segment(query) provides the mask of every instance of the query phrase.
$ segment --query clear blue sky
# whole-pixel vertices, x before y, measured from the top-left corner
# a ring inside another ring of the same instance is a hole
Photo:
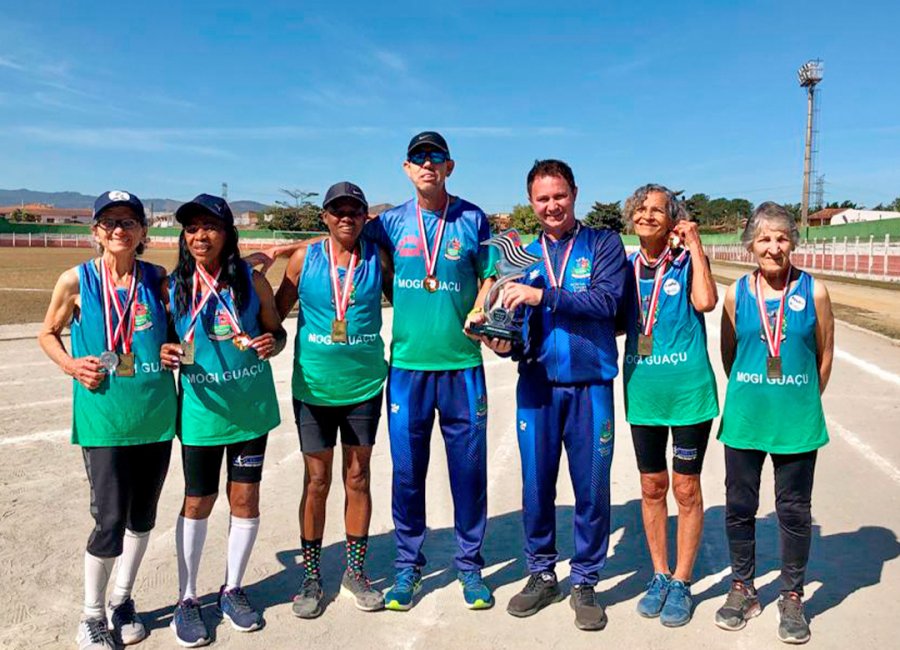
[[[0,187],[96,193],[115,186],[141,195],[187,199],[202,191],[218,192],[227,180],[230,198],[272,202],[281,187],[323,192],[331,182],[347,179],[362,185],[372,203],[404,201],[412,192],[400,167],[408,140],[417,130],[441,129],[458,164],[449,187],[489,211],[504,211],[525,199],[524,177],[534,158],[559,157],[572,163],[580,190],[579,213],[594,200],[620,200],[638,185],[653,180],[691,193],[797,202],[800,197],[806,100],[795,71],[808,58],[821,57],[827,65],[822,89],[819,167],[826,175],[826,200],[850,199],[870,205],[900,196],[900,3],[894,2],[480,2],[192,2],[188,3],[32,2],[0,0]]]

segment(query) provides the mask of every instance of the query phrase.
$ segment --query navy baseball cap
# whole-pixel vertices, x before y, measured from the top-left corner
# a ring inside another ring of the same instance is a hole
[[[425,131],[413,137],[409,143],[407,151],[408,155],[420,147],[430,146],[443,152],[450,156],[449,148],[446,141],[442,135],[434,131]]]
[[[191,201],[183,204],[176,211],[175,216],[178,222],[182,224],[186,223],[190,218],[198,214],[203,214],[211,216],[221,221],[227,225],[234,226],[234,219],[233,214],[227,202],[224,198],[208,194],[200,194]]]
[[[368,210],[368,204],[365,195],[360,187],[348,181],[344,181],[333,184],[327,191],[322,205],[325,210],[329,204],[338,199],[345,198],[351,198],[362,204],[365,210]]]
[[[144,206],[137,196],[128,192],[120,190],[110,190],[98,196],[94,203],[93,214],[93,221],[97,221],[105,210],[117,206],[126,206],[131,208],[142,224],[146,224],[146,216]]]

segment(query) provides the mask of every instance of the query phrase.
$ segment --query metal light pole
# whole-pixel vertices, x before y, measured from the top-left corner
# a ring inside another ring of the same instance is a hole
[[[817,59],[808,62],[801,67],[798,72],[799,81],[801,86],[807,88],[808,105],[807,110],[807,120],[804,165],[803,187],[801,203],[801,225],[804,229],[808,228],[808,219],[810,188],[811,160],[812,156],[814,106],[816,85],[823,79],[823,64],[821,60]]]

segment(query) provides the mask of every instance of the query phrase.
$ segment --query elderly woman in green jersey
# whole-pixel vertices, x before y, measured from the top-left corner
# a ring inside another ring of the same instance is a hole
[[[80,445],[90,486],[91,512],[96,522],[87,544],[84,562],[84,608],[75,643],[82,650],[112,650],[116,643],[133,644],[147,636],[130,594],[156,518],[157,504],[168,468],[176,418],[176,393],[172,374],[160,365],[160,346],[166,341],[167,327],[163,288],[166,274],[162,268],[136,258],[143,251],[147,230],[144,207],[136,195],[117,190],[103,193],[95,202],[92,231],[101,255],[63,273],[58,280],[38,340],[44,351],[65,373],[73,377],[73,408],[72,443]],[[119,561],[112,595],[106,600],[107,583],[117,556]],[[71,327],[71,351],[67,351],[61,337],[65,327]]]
[[[715,379],[708,356],[704,313],[715,309],[717,293],[697,228],[671,190],[661,185],[649,184],[638,188],[625,204],[625,215],[640,240],[640,249],[629,256],[630,270],[626,307],[627,335],[623,368],[625,392],[626,417],[629,422],[641,480],[643,524],[655,573],[637,607],[639,614],[649,618],[658,616],[664,626],[675,627],[689,623],[692,614],[691,579],[703,529],[703,505],[700,476],[713,418],[719,414]],[[667,496],[670,485],[666,454],[671,429],[673,454],[671,487],[678,507],[677,556],[674,573],[670,569],[667,551]]]
[[[792,265],[791,254],[800,238],[794,218],[781,206],[767,201],[755,209],[745,228],[742,242],[755,259],[757,267],[728,288],[722,317],[721,346],[723,364],[730,379],[718,438],[725,446],[726,478],[726,523],[733,577],[732,587],[722,608],[716,614],[716,625],[727,630],[738,630],[762,610],[755,589],[755,524],[758,507],[761,470],[767,455],[771,457],[774,469],[776,513],[781,533],[781,595],[778,603],[779,619],[778,638],[787,643],[805,643],[811,635],[803,610],[802,597],[811,539],[811,492],[818,449],[829,441],[820,397],[831,375],[834,325],[830,299],[824,283]]]
[[[285,319],[299,298],[300,303],[293,370],[293,403],[305,468],[305,475],[299,515],[305,576],[293,603],[293,613],[300,618],[315,618],[323,612],[324,598],[319,562],[326,515],[326,503],[332,480],[333,457],[339,431],[343,457],[342,470],[345,493],[346,570],[343,575],[341,591],[353,597],[356,607],[367,612],[384,608],[383,595],[371,586],[364,570],[371,513],[369,467],[381,410],[383,387],[387,371],[382,338],[381,293],[391,294],[393,277],[391,259],[374,244],[360,238],[369,208],[361,188],[349,182],[333,184],[324,197],[322,218],[329,232],[328,237],[292,254],[275,299],[281,317]]]
[[[179,426],[185,482],[185,498],[176,529],[180,597],[171,622],[178,643],[191,648],[209,643],[209,635],[201,616],[196,581],[209,518],[217,496],[223,455],[226,462],[226,489],[231,512],[225,580],[218,597],[219,608],[235,629],[248,633],[262,626],[261,615],[251,606],[242,588],[242,580],[259,527],[259,491],[268,433],[281,422],[269,358],[282,350],[287,339],[275,307],[272,289],[265,277],[239,258],[237,231],[230,208],[223,198],[202,194],[179,208],[175,216],[184,227],[179,242],[179,259],[169,281],[169,306],[180,343],[164,344],[161,356],[167,366],[180,368],[180,403]]]

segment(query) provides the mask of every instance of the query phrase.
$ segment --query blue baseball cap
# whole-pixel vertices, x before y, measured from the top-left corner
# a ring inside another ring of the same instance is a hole
[[[182,224],[186,223],[190,218],[198,214],[203,214],[211,216],[221,221],[227,225],[234,226],[234,220],[233,214],[227,202],[224,198],[208,194],[200,194],[191,201],[183,204],[176,211],[175,216],[178,222]]]
[[[126,206],[132,209],[135,214],[142,224],[146,224],[146,216],[144,206],[138,197],[131,193],[120,190],[110,190],[98,196],[94,203],[93,212],[93,221],[97,221],[105,210],[117,206]]]

